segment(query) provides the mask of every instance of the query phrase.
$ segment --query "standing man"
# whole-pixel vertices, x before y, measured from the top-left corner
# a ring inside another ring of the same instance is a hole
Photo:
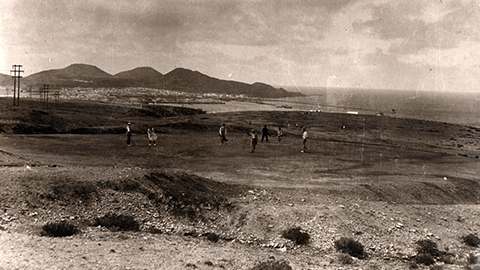
[[[300,152],[304,153],[309,152],[309,148],[306,146],[308,135],[308,134],[305,127],[303,129],[302,140],[303,138],[303,150]]]
[[[255,150],[257,143],[258,138],[256,133],[254,129],[252,129],[251,132],[247,132],[247,135],[250,136],[251,136],[251,144],[250,153],[254,153],[255,151]]]
[[[283,135],[283,130],[282,132],[281,127],[279,127],[277,132],[278,142],[281,142]]]
[[[227,133],[226,129],[225,124],[222,124],[222,125],[219,130],[220,141],[220,145],[226,144],[228,141],[228,139],[226,137],[226,133]]]
[[[262,143],[265,137],[266,141],[267,143],[268,141],[268,136],[270,135],[268,129],[266,125],[264,125],[264,128],[262,130],[262,136],[261,141]]]
[[[131,139],[132,135],[131,130],[131,124],[129,121],[126,128],[127,141],[126,144],[128,145],[126,146],[131,146]]]

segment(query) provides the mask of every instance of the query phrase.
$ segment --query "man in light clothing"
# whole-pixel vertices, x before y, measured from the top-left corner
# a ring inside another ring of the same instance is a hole
[[[126,128],[127,132],[126,130],[127,139],[127,143],[126,141],[127,146],[131,146],[131,139],[132,135],[131,130],[131,124],[129,121]]]
[[[303,142],[303,150],[301,151],[302,153],[309,152],[309,148],[306,145],[308,136],[308,132],[307,134],[306,128],[303,128],[303,132],[302,136]]]
[[[250,136],[251,136],[251,142],[250,153],[254,153],[255,152],[256,144],[257,146],[258,137],[254,129],[252,129],[251,132],[247,132],[247,135]]]
[[[281,142],[283,135],[283,130],[282,132],[281,127],[279,127],[277,132],[278,142]]]
[[[220,137],[220,145],[226,144],[228,141],[228,139],[226,137],[226,133],[227,133],[226,129],[225,124],[222,124],[222,125],[219,130],[219,134],[218,134]]]
[[[152,142],[154,146],[156,146],[156,142],[157,136],[155,133],[155,132],[154,128],[148,128],[147,131],[148,138],[149,142],[149,146],[153,145],[152,144]]]

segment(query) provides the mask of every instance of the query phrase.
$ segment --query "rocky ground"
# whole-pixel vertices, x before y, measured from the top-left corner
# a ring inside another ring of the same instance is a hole
[[[294,269],[475,269],[474,259],[480,255],[478,248],[466,245],[462,238],[471,234],[477,235],[480,228],[479,188],[478,129],[471,127],[404,119],[349,116],[272,113],[256,113],[253,125],[268,124],[307,123],[311,135],[310,146],[312,153],[299,153],[299,130],[285,130],[286,136],[281,144],[272,137],[269,143],[260,143],[255,154],[244,151],[246,122],[254,115],[236,114],[210,115],[185,118],[174,117],[155,122],[160,138],[156,149],[139,140],[130,148],[124,147],[124,135],[0,135],[1,188],[0,193],[0,269],[251,269],[263,261],[285,261]],[[111,213],[132,216],[140,225],[139,231],[121,231],[93,225],[96,219]],[[364,246],[366,257],[347,261],[335,247],[335,242],[344,236],[353,239]],[[427,266],[416,262],[418,240],[432,240],[444,255],[437,257],[434,265]],[[71,237],[44,237],[42,228],[46,223],[65,221],[78,227],[79,232]],[[298,227],[311,237],[307,245],[298,245],[282,236],[283,230]],[[227,122],[229,142],[225,147],[217,144],[215,123]]]

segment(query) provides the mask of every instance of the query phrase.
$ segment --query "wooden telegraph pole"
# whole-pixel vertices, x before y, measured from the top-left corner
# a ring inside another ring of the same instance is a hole
[[[44,85],[42,89],[43,97],[44,109],[48,109],[48,99],[49,85]]]
[[[21,70],[22,66],[23,65],[12,65],[12,70],[10,71],[13,76],[14,82],[14,93],[13,97],[14,103],[14,107],[17,106],[19,106],[20,96],[20,79],[22,78],[21,73],[25,71]]]
[[[59,100],[60,92],[59,90],[55,90],[54,94],[55,102],[54,109],[59,109]]]

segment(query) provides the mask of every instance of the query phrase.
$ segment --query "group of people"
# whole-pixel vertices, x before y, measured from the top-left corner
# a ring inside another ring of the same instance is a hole
[[[256,132],[253,128],[252,130],[247,132],[247,136],[251,138],[250,148],[250,152],[254,154],[258,141],[258,137]],[[148,142],[149,146],[156,146],[157,135],[156,134],[154,128],[148,128],[147,131]],[[228,139],[226,137],[227,132],[225,124],[222,124],[219,130],[218,134],[220,138],[220,145],[224,145],[228,143]],[[305,126],[302,133],[303,147],[302,153],[309,152],[309,148],[306,146],[308,135]],[[133,143],[132,139],[131,124],[129,121],[126,128],[127,140],[127,146],[131,146]],[[262,135],[261,142],[265,141],[267,142],[269,141],[268,137],[271,136],[267,127],[265,124],[262,130]],[[280,126],[277,131],[277,136],[278,142],[282,142],[281,141],[284,135]]]
[[[147,134],[149,146],[156,146],[157,135],[156,134],[154,128],[148,128],[147,130]],[[133,144],[131,127],[131,123],[129,121],[127,124],[126,130],[127,140],[126,142],[127,146],[131,146]]]
[[[256,146],[258,143],[258,136],[254,128],[252,130],[247,132],[247,137],[248,135],[251,139],[250,144],[250,153],[254,153],[256,148]],[[226,144],[228,141],[226,138],[226,131],[225,124],[222,124],[219,131],[220,141],[220,145]],[[309,152],[309,149],[306,144],[307,142],[308,134],[305,127],[304,126],[302,134],[303,144],[303,148],[302,153]],[[268,137],[271,136],[266,124],[262,129],[262,135],[261,142],[265,141],[268,142]],[[282,139],[284,134],[280,126],[277,131],[277,137],[279,143]]]

